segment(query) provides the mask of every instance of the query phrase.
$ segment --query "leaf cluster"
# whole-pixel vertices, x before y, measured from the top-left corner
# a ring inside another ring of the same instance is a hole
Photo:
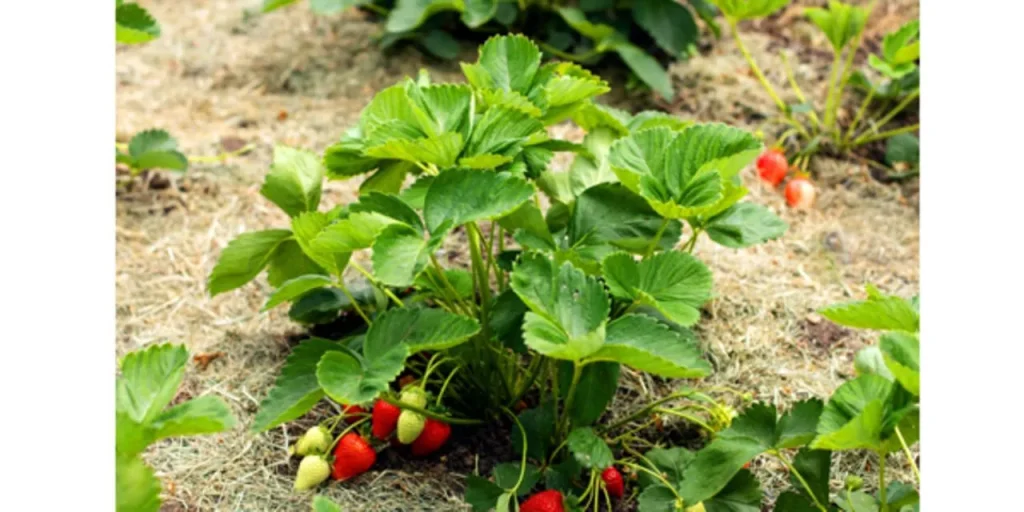
[[[150,169],[161,169],[182,172],[186,171],[188,167],[188,158],[178,150],[177,142],[166,130],[150,129],[138,133],[132,137],[126,148],[126,152],[116,150],[116,161],[129,167],[133,176]]]

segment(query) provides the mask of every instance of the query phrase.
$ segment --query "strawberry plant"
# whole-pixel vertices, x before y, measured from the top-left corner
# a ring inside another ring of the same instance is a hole
[[[116,0],[116,10],[115,14],[116,28],[116,42],[126,44],[138,44],[148,42],[160,36],[160,26],[148,11],[137,3],[120,0]]]
[[[780,53],[788,82],[800,104],[792,105],[786,103],[767,79],[741,39],[738,27],[740,22],[770,15],[787,5],[790,0],[711,0],[723,13],[735,42],[755,76],[778,108],[779,114],[766,123],[782,130],[777,139],[793,149],[795,167],[805,170],[811,156],[823,150],[845,153],[869,143],[916,132],[919,127],[918,123],[891,129],[887,125],[919,97],[917,60],[919,56],[918,22],[912,22],[884,38],[881,55],[870,55],[869,66],[889,80],[883,84],[875,84],[862,72],[854,72],[853,60],[862,44],[865,25],[875,3],[866,8],[831,0],[826,8],[805,8],[807,18],[824,33],[831,47],[833,62],[827,85],[823,108],[819,110],[797,83],[785,53]],[[867,92],[851,121],[839,117],[850,85]]]
[[[320,14],[334,14],[352,7],[357,7],[385,19],[384,30],[379,42],[386,48],[400,42],[410,42],[436,56],[447,59],[457,58],[461,47],[455,36],[476,34],[523,33],[537,40],[542,50],[552,56],[590,66],[612,56],[626,64],[635,77],[666,99],[673,98],[672,82],[662,63],[694,54],[699,31],[695,16],[702,19],[718,37],[719,28],[715,20],[715,8],[706,0],[688,0],[689,8],[676,0],[630,0],[623,2],[592,0],[576,3],[559,0],[512,2],[485,0],[470,2],[447,0],[309,0],[310,9]],[[296,0],[264,0],[263,11],[268,12],[296,2]]]
[[[165,130],[151,129],[137,133],[124,148],[126,152],[122,152],[119,147],[116,151],[116,161],[128,167],[133,178],[142,172],[153,169],[160,169],[181,172],[187,171],[189,161],[187,157],[178,150],[177,141]]]
[[[119,376],[116,383],[116,502],[118,512],[136,512],[157,511],[160,507],[161,484],[150,467],[142,460],[141,455],[150,444],[164,438],[217,433],[231,429],[236,421],[225,403],[219,397],[205,396],[193,399],[168,407],[176,395],[188,361],[188,353],[184,346],[164,344],[152,346],[126,355],[121,362]]]
[[[359,438],[359,458],[335,456],[335,464],[361,463],[342,472],[345,479],[365,471],[374,451],[391,445],[423,457],[443,447],[455,428],[505,421],[515,424],[511,441],[521,460],[500,466],[496,484],[475,476],[466,499],[506,503],[527,493],[541,476],[570,483],[587,470],[591,500],[616,485],[600,478],[612,455],[597,432],[608,433],[625,425],[596,426],[615,393],[621,365],[666,378],[701,378],[711,371],[690,328],[700,320],[702,306],[712,297],[712,273],[693,253],[700,236],[730,248],[744,248],[781,236],[788,226],[763,206],[741,201],[747,192],[738,174],[764,150],[749,132],[719,124],[696,124],[653,111],[632,115],[592,102],[609,89],[604,81],[572,63],[541,63],[541,51],[525,36],[500,36],[485,42],[475,63],[462,64],[468,84],[434,84],[425,73],[379,92],[365,107],[358,122],[320,157],[304,151],[279,147],[261,193],[291,216],[290,228],[243,233],[224,249],[208,280],[211,295],[243,286],[265,270],[273,288],[264,309],[288,303],[295,305],[324,290],[337,290],[345,299],[333,303],[363,321],[343,340],[311,338],[295,347],[254,421],[253,429],[261,432],[304,415],[323,398],[373,410],[334,436],[342,415],[324,421],[335,444]],[[688,390],[636,410],[633,417],[663,414],[688,420],[707,433],[726,428],[731,411],[710,396]],[[357,201],[323,211],[320,207],[323,178],[343,180],[364,175]],[[443,267],[438,251],[449,238],[467,245],[469,268]],[[588,131],[581,145],[551,138],[545,127],[568,120]],[[547,167],[556,152],[576,153],[568,172],[556,172]],[[373,268],[359,264],[352,254],[369,249]],[[345,271],[351,268],[362,283],[360,295]]]

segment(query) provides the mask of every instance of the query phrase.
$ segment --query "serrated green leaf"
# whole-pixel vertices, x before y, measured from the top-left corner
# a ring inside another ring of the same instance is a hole
[[[879,342],[884,362],[893,377],[906,390],[916,396],[920,396],[920,348],[918,336],[900,332],[890,332],[882,335]]]
[[[137,159],[150,152],[169,152],[177,150],[177,142],[167,131],[158,129],[149,129],[135,134],[129,142],[128,149],[129,155]]]
[[[188,169],[188,160],[185,155],[177,151],[149,151],[136,158],[132,163],[133,167],[140,170],[157,169],[162,169],[182,172]]]
[[[118,456],[130,457],[141,453],[155,440],[155,430],[151,427],[147,425],[143,425],[135,421],[125,412],[115,412],[115,451]]]
[[[693,461],[686,467],[679,491],[686,503],[702,502],[714,496],[724,489],[742,469],[743,465],[765,450],[765,446],[754,438],[738,437],[720,437],[715,439],[697,453]]]
[[[707,222],[705,229],[709,237],[718,244],[735,249],[748,247],[781,237],[788,229],[788,224],[762,205],[748,202],[739,202],[713,217]]]
[[[408,31],[418,28],[430,17],[438,12],[449,11],[463,12],[463,0],[397,0],[394,7],[389,14],[386,23],[386,31],[393,33],[399,33]]]
[[[619,37],[612,47],[622,60],[639,79],[653,90],[657,92],[666,100],[671,100],[675,95],[670,76],[657,60],[640,48]]]
[[[435,309],[425,309],[400,308],[390,310],[380,315],[369,329],[364,343],[363,352],[367,359],[376,359],[382,357],[396,344],[405,344],[408,348],[409,353],[417,353],[423,351],[432,351],[448,349],[466,341],[480,330],[480,326],[475,319]]]
[[[478,63],[481,71],[485,72],[489,79],[489,87],[526,94],[540,65],[541,59],[541,53],[533,42],[521,35],[491,37],[480,47]]]
[[[240,287],[253,279],[266,267],[277,247],[293,234],[287,230],[276,229],[245,233],[232,240],[222,251],[216,264],[208,279],[207,286],[211,296]]]
[[[726,17],[739,21],[767,17],[790,3],[790,0],[708,0],[719,8]]]
[[[879,507],[878,500],[872,496],[861,491],[857,491],[850,493],[841,493],[837,495],[835,501],[839,508],[847,512],[879,512]]]
[[[425,239],[419,232],[402,224],[390,225],[380,233],[373,245],[373,254],[372,258],[375,276],[383,283],[390,286],[401,287],[411,286],[417,277],[429,263],[429,255],[438,248],[443,241],[445,233],[441,232],[429,239]]]
[[[351,303],[338,288],[319,288],[308,292],[292,303],[288,313],[290,319],[296,322],[304,324],[322,324],[329,323],[337,318],[341,311],[351,307]]]
[[[570,7],[564,7],[557,10],[559,14],[566,23],[576,31],[592,40],[597,44],[611,37],[616,33],[614,28],[608,25],[590,22],[582,11],[576,8]]]
[[[597,435],[591,427],[577,427],[571,431],[567,439],[567,445],[576,460],[586,468],[602,470],[612,465],[614,457],[606,442]]]
[[[425,113],[416,111],[423,110],[411,100],[408,93],[410,88],[409,80],[387,88],[377,93],[361,113],[357,132],[362,134],[362,142],[365,147],[370,147],[382,144],[392,139],[405,140],[411,140],[425,137],[429,135],[421,127],[422,120],[426,117]],[[349,142],[350,148],[356,144]]]
[[[658,254],[639,262],[635,261],[632,256],[623,252],[615,253],[603,259],[602,268],[607,286],[614,297],[653,306],[674,323],[689,327],[700,319],[700,309],[711,297],[712,273],[701,261],[686,253],[672,251]]]
[[[465,502],[470,505],[475,512],[487,512],[493,509],[499,497],[504,494],[504,490],[494,483],[480,476],[471,474],[466,476],[466,488],[464,498]]]
[[[406,161],[383,161],[376,172],[374,172],[363,181],[359,188],[360,195],[367,194],[374,192],[389,194],[397,194],[399,193],[407,175],[417,169],[414,163]]]
[[[446,60],[455,60],[459,55],[461,51],[461,46],[458,40],[454,38],[451,34],[442,30],[430,30],[420,36],[418,40],[423,49],[433,56]]]
[[[290,239],[281,242],[273,252],[269,261],[267,279],[269,284],[274,287],[279,287],[285,282],[300,276],[316,274],[326,275],[326,271],[307,256],[295,240]]]
[[[844,47],[853,40],[863,31],[867,18],[868,12],[866,8],[859,7],[834,0],[830,0],[828,9],[812,7],[804,10],[805,15],[824,32],[836,53],[841,52]]]
[[[496,168],[512,161],[511,157],[500,155],[485,154],[462,158],[458,162],[459,166],[464,168],[476,170],[487,170]]]
[[[886,145],[885,160],[890,166],[900,162],[913,166],[919,164],[920,158],[920,141],[914,134],[899,134],[888,139]]]
[[[627,126],[630,132],[637,132],[653,128],[662,127],[666,127],[674,131],[680,131],[694,124],[693,121],[681,119],[672,114],[656,111],[642,111],[635,115],[628,121]]]
[[[340,275],[346,267],[351,256],[351,252],[337,252],[329,250],[317,241],[330,225],[330,221],[325,213],[314,211],[302,213],[292,219],[292,235],[305,254],[317,264],[336,275]]]
[[[544,88],[549,108],[573,104],[610,91],[608,84],[602,80],[594,78],[583,78],[572,76],[558,76],[547,82]]]
[[[447,222],[456,225],[488,219],[496,219],[513,211],[533,196],[534,188],[530,183],[523,179],[504,173],[460,169],[445,172],[435,178],[427,193],[424,208],[424,215],[428,229],[433,233]]]
[[[313,251],[320,253],[350,253],[357,250],[370,247],[384,229],[396,223],[394,220],[378,213],[370,212],[357,212],[351,214],[346,218],[338,221],[324,228],[309,244]]]
[[[803,481],[796,478],[794,473],[790,475],[790,482],[794,489],[800,489],[803,494],[809,491],[803,485],[807,486],[819,503],[829,503],[830,483],[831,452],[827,450],[815,450],[803,448],[795,456],[792,463],[797,472],[801,475]]]
[[[887,405],[893,390],[893,384],[884,378],[876,375],[861,375],[854,379],[846,382],[836,389],[823,410],[817,429],[818,435],[810,445],[814,449],[842,450],[859,449],[877,449],[881,444],[883,428],[887,418]]]
[[[858,375],[871,374],[878,375],[891,381],[894,377],[885,364],[885,360],[880,348],[877,346],[867,346],[862,349],[856,354],[854,362],[855,368]]]
[[[838,304],[823,308],[819,312],[828,319],[838,324],[850,327],[865,329],[890,330],[901,330],[909,332],[917,332],[919,328],[919,314],[916,308],[907,300],[897,296],[879,295],[861,301],[855,301]]]
[[[556,322],[547,317],[531,312],[525,314],[523,329],[524,343],[532,349],[548,357],[566,360],[577,361],[597,351],[601,346],[605,336],[605,324],[601,323],[592,330],[578,333],[571,333]]]
[[[121,375],[117,380],[116,403],[116,411],[126,415],[132,420],[144,426],[153,422],[174,397],[182,380],[188,359],[188,350],[182,345],[160,344],[127,354],[121,362]]]
[[[482,104],[485,108],[494,107],[503,107],[519,111],[532,117],[536,118],[542,116],[542,111],[524,95],[516,91],[511,91],[500,89],[481,89],[477,91],[480,96]]]
[[[260,190],[261,194],[282,209],[292,218],[304,212],[315,211],[320,201],[324,172],[319,159],[312,153],[280,145],[275,146],[271,170]]]
[[[119,456],[116,460],[115,470],[116,490],[116,512],[156,512],[160,509],[161,503],[160,494],[162,490],[160,480],[156,478],[154,471],[137,456]]]
[[[523,320],[528,308],[511,289],[506,289],[495,298],[491,311],[489,322],[492,333],[506,347],[518,353],[525,353],[526,349],[523,340]]]
[[[703,502],[705,512],[760,512],[763,495],[758,481],[750,471],[742,469],[728,482],[726,486],[713,496]]]
[[[810,442],[816,436],[816,428],[824,406],[821,400],[815,399],[807,399],[794,404],[788,412],[781,416],[776,425],[773,443],[773,447],[777,449],[784,449],[800,447]]]
[[[350,141],[342,141],[326,148],[322,162],[329,180],[344,180],[368,172],[381,166],[381,161],[376,158],[369,157],[363,154],[363,147],[361,143],[356,144]]]
[[[251,428],[253,432],[261,432],[297,418],[309,411],[324,395],[316,376],[317,365],[323,355],[330,351],[340,351],[344,349],[338,342],[315,337],[302,342],[292,350],[281,369],[272,389],[262,401]]]
[[[644,255],[660,229],[664,221],[642,197],[630,191],[621,184],[606,183],[589,188],[577,198],[569,221],[568,232],[570,246],[585,259],[598,263],[606,256],[618,249]],[[669,250],[677,243],[681,235],[681,224],[673,219],[663,230],[656,249]]]
[[[548,227],[543,214],[535,203],[531,201],[526,201],[514,211],[498,219],[499,224],[506,230],[511,233],[529,234],[530,240],[537,242],[526,248],[533,249],[543,249],[553,251],[556,247],[554,239]]]
[[[694,452],[682,447],[674,447],[672,448],[656,448],[648,451],[645,456],[666,479],[670,482],[678,482],[682,480],[685,469],[692,461],[695,456]],[[654,478],[649,474],[645,473],[638,474],[640,484],[645,487],[657,484],[661,481]]]
[[[368,148],[364,151],[367,156],[382,159],[394,159],[406,161],[433,164],[444,169],[453,165],[463,146],[463,140],[462,135],[455,133],[444,133],[438,136],[412,140],[392,139],[381,145]]]
[[[292,279],[284,283],[276,290],[271,295],[261,311],[268,310],[280,304],[293,301],[307,292],[314,289],[329,286],[332,282],[330,278],[322,275],[307,275]]]
[[[650,35],[660,47],[671,56],[676,57],[682,56],[690,46],[696,43],[699,35],[698,28],[690,12],[680,4],[673,0],[644,0],[634,3],[632,11],[634,21]]]
[[[389,350],[372,359],[358,360],[353,353],[346,351],[332,351],[324,354],[317,366],[316,377],[327,396],[340,403],[353,404],[366,403],[371,401],[388,388],[389,383],[401,373],[405,360],[408,355],[407,348],[403,343],[397,343]]]
[[[602,415],[617,391],[620,371],[620,364],[613,362],[599,362],[585,365],[582,370],[576,389],[575,397],[568,412],[573,425],[580,426],[592,425]],[[570,387],[573,368],[571,362],[561,362],[559,366],[559,375],[560,389],[563,395],[567,394]]]
[[[477,28],[483,25],[494,17],[497,12],[499,2],[496,0],[465,0],[465,9],[462,14],[462,20],[469,28]]]
[[[541,474],[539,468],[533,464],[527,463],[524,471],[521,465],[518,463],[503,463],[496,466],[493,471],[494,479],[496,484],[507,491],[511,492],[514,487],[519,484],[516,494],[520,496],[526,495],[540,479]],[[521,471],[523,475],[522,481],[519,480]]]
[[[161,32],[159,24],[145,9],[136,3],[119,3],[116,7],[115,19],[116,23],[116,41],[120,43],[135,44],[147,42],[159,37]]]
[[[701,358],[701,352],[692,334],[687,331],[674,331],[648,316],[631,314],[619,318],[609,324],[604,343],[599,350],[588,358],[589,361],[615,361],[637,369],[665,377],[684,378],[699,378],[710,374],[710,365]]]
[[[464,156],[489,155],[503,155],[507,156],[527,140],[530,136],[543,130],[541,122],[518,110],[503,106],[496,106],[488,109],[476,123],[471,136],[464,149]]]
[[[517,454],[522,454],[524,446],[522,438],[524,430],[527,443],[526,448],[528,457],[538,460],[544,460],[548,455],[548,450],[551,445],[551,438],[555,431],[555,413],[552,401],[547,401],[539,406],[520,412],[518,418],[523,430],[516,428],[511,437],[513,449]]]
[[[349,210],[354,215],[361,212],[370,212],[379,214],[404,224],[422,232],[423,224],[414,208],[399,196],[374,192],[361,196],[357,202],[349,205]]]
[[[177,405],[164,411],[154,419],[152,427],[155,431],[154,440],[175,436],[189,436],[222,432],[231,429],[235,425],[236,420],[225,402],[218,397],[210,396],[202,396]]]

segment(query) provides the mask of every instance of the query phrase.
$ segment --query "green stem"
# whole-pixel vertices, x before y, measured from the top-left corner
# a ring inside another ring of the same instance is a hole
[[[807,495],[812,499],[817,508],[823,512],[828,512],[828,509],[820,502],[815,494],[806,480],[786,457],[777,451],[773,451],[769,452],[782,462],[790,472],[799,481],[806,491]]]
[[[854,134],[868,107],[875,94],[875,90],[871,89],[865,97],[845,135],[843,140],[844,144],[849,144]]]
[[[509,491],[514,497],[525,478],[526,461],[528,450],[528,441],[525,429],[523,427],[514,413],[507,408],[502,408],[503,412],[510,416],[520,430],[523,446],[520,467],[520,473],[516,485]]]
[[[567,391],[567,395],[563,407],[561,423],[559,431],[564,433],[567,431],[569,424],[570,412],[574,401],[576,388],[582,375],[582,371],[585,365],[578,363],[580,362],[573,361],[573,373],[570,385]]]
[[[899,103],[884,116],[876,122],[873,126],[878,127],[882,127],[910,104],[914,100],[920,95],[920,89],[916,89]],[[853,145],[858,145],[860,140],[866,136],[871,131],[872,127],[868,127],[854,140]]]
[[[888,512],[889,508],[887,498],[887,489],[885,480],[886,462],[886,456],[884,452],[878,451],[879,461],[879,498],[881,505],[881,512]]]
[[[689,253],[692,253],[698,240],[699,236],[703,230],[699,228],[696,228],[691,236],[683,246],[683,250]]]
[[[495,269],[497,274],[498,288],[501,292],[505,290],[505,272],[497,264]],[[499,226],[498,237],[498,254],[504,252],[505,248],[505,232],[504,228]]]
[[[457,291],[446,276],[443,268],[437,260],[435,255],[431,253],[430,258],[431,263],[437,272],[442,286],[445,291],[446,295],[450,295],[452,304],[462,311],[468,316],[473,316],[473,311],[471,307],[465,306]]]
[[[583,504],[585,499],[589,496],[591,492],[596,486],[595,480],[597,475],[595,471],[591,470],[589,478],[587,487],[582,495],[579,497],[578,502]],[[588,507],[584,505],[582,508],[585,509]]]
[[[841,50],[835,50],[834,57],[829,76],[825,106],[824,119],[824,124],[826,129],[830,129],[834,126],[837,109],[833,108],[835,89],[841,63]]]
[[[658,480],[676,496],[677,500],[682,500],[681,496],[677,492],[674,485],[668,482],[668,481],[661,473],[633,463],[622,461],[621,464],[626,467],[632,468],[632,469],[645,472]]]
[[[899,428],[895,427],[895,432],[900,442],[905,455],[915,475],[919,487],[921,483],[921,476],[912,454]]]
[[[768,81],[758,65],[754,60],[749,51],[742,41],[738,33],[737,20],[727,18],[728,25],[738,48],[758,80],[778,107],[780,111],[784,112],[788,111],[785,104]]]
[[[715,431],[707,424],[694,416],[672,409],[662,408],[658,408],[654,410],[657,412],[674,416],[681,418],[696,424],[702,428],[713,434]]]
[[[445,380],[438,394],[435,404],[437,406],[441,406],[443,396],[444,396],[449,384],[454,376],[458,371],[462,369],[462,366],[458,366],[453,369]]]
[[[396,399],[386,395],[381,395],[380,399],[401,409],[407,409],[429,418],[451,424],[464,425],[480,425],[485,423],[484,420],[468,418],[457,418],[429,411],[425,409],[406,404]]]
[[[480,298],[480,320],[484,340],[490,340],[489,316],[491,296],[491,292],[489,284],[489,277],[486,264],[483,259],[481,252],[481,245],[483,238],[478,225],[474,222],[470,222],[465,224],[469,240],[469,244],[472,266],[476,278],[477,292]]]
[[[342,279],[340,277],[337,285],[342,292],[350,301],[354,308],[357,313],[361,316],[368,326],[372,326],[372,322],[366,313],[362,309],[357,301],[344,284]]]
[[[645,252],[644,259],[651,257],[660,242],[662,237],[670,222],[671,219],[665,218],[659,227],[654,236],[651,242]]]
[[[381,283],[363,267],[354,261],[350,260],[348,264],[365,276],[371,284],[377,288],[388,297],[396,304],[400,307],[404,307],[404,304],[402,300],[393,294],[389,288]]]
[[[598,432],[608,432],[629,423],[639,417],[647,414],[662,404],[675,399],[685,398],[693,394],[695,391],[689,391],[685,392],[672,394],[657,400],[617,421],[609,425],[602,427],[598,427]]]
[[[789,62],[788,55],[784,52],[780,52],[780,56],[782,61],[786,75],[791,87],[796,95],[799,101],[804,104],[808,103],[806,97],[797,82],[794,74]],[[816,127],[820,128],[821,124],[816,112],[814,110],[814,105],[810,103],[810,109],[809,116]]]
[[[852,145],[857,146],[869,143],[878,140],[882,140],[897,135],[905,133],[911,133],[919,130],[920,126],[918,122],[914,124],[906,126],[888,131],[861,137],[854,141]]]
[[[360,425],[370,420],[370,416],[362,419],[351,424],[337,436],[335,438],[331,445],[326,452],[328,454],[332,453],[335,447],[340,440],[348,433],[353,430]],[[333,431],[333,426],[331,430]]]
[[[560,50],[544,42],[538,41],[537,44],[540,48],[540,49],[557,57],[579,63],[588,63],[601,52],[596,49],[582,54],[574,54]]]

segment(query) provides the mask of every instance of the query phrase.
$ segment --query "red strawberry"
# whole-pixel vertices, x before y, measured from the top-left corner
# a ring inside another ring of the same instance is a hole
[[[756,161],[756,166],[760,178],[775,187],[782,182],[786,175],[789,166],[785,156],[781,149],[777,148],[771,148],[762,153]]]
[[[563,499],[562,494],[557,490],[546,490],[533,495],[530,498],[520,505],[520,512],[564,512]]]
[[[344,481],[367,471],[376,462],[376,453],[366,440],[357,433],[351,432],[341,438],[336,447],[334,453],[335,458],[332,471],[332,476],[335,480]]]
[[[808,208],[813,204],[816,194],[815,188],[807,178],[803,177],[798,177],[789,181],[785,189],[785,196],[788,206],[795,208]]]
[[[601,477],[610,495],[615,498],[621,498],[624,493],[624,484],[622,476],[618,470],[613,466],[610,466],[601,473]]]
[[[367,410],[360,406],[356,405],[348,405],[343,407],[343,412],[344,418],[346,422],[350,423],[354,420],[360,415],[367,413]]]
[[[397,425],[398,418],[401,413],[401,409],[396,406],[379,399],[378,399],[373,408],[372,415],[372,434],[379,439],[386,440],[394,431]]]
[[[448,424],[428,417],[421,433],[411,445],[411,451],[414,456],[424,456],[434,452],[444,445],[450,435],[451,429]]]

